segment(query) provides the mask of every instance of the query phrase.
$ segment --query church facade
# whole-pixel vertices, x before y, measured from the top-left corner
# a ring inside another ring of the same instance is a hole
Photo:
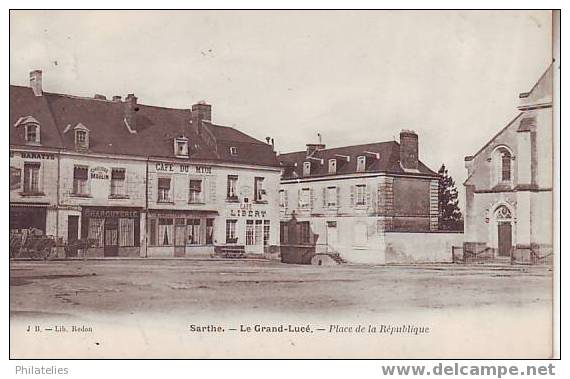
[[[495,259],[520,262],[538,262],[551,260],[553,237],[553,147],[553,129],[552,96],[553,66],[552,64],[530,90],[519,95],[518,115],[475,154],[464,159],[469,178],[464,182],[466,193],[465,231],[464,251],[467,257],[485,254]]]

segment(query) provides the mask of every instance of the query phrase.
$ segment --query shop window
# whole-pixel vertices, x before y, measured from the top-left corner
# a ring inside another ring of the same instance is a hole
[[[119,247],[130,247],[135,246],[135,219],[131,218],[119,218]]]
[[[209,218],[207,219],[206,220],[206,244],[208,245],[212,245],[213,243],[214,223],[214,219],[210,218]]]
[[[255,177],[254,182],[255,201],[258,202],[264,202],[264,198],[266,193],[265,189],[263,187],[264,178],[262,177]]]
[[[24,168],[23,189],[24,193],[36,194],[40,192],[40,163],[32,162],[34,163],[24,163]]]
[[[173,218],[159,218],[158,238],[158,246],[168,246],[173,244]]]
[[[104,230],[105,218],[90,218],[88,228],[88,238],[96,241],[94,247],[103,247]]]
[[[158,178],[158,202],[172,202],[171,189],[171,178]]]
[[[299,242],[303,244],[309,244],[311,239],[311,235],[310,237],[311,232],[310,228],[310,224],[307,220],[306,222],[298,222],[297,225],[298,230]]]
[[[111,171],[111,180],[110,195],[113,197],[124,197],[126,194],[126,187],[125,189],[126,176],[125,169],[121,168],[113,168]]]
[[[156,231],[157,233],[156,224],[157,219],[150,219],[149,224],[149,244],[152,246],[156,246]]]
[[[196,179],[192,179],[190,180],[189,189],[189,203],[203,203],[202,186],[202,180]]]
[[[362,184],[363,185],[356,185],[355,190],[356,188],[355,199],[355,203],[357,206],[360,205],[366,205],[366,185]]]
[[[263,244],[264,246],[268,246],[269,245],[270,233],[270,220],[263,220]]]
[[[234,175],[228,175],[227,180],[227,199],[233,201],[238,201],[237,184],[238,180],[238,176]]]
[[[246,245],[253,245],[255,244],[254,235],[254,225],[253,220],[247,220],[246,223]]]
[[[236,228],[237,220],[233,219],[230,219],[226,220],[226,243],[231,244],[236,244],[238,240],[236,234]]]
[[[187,219],[187,244],[201,244],[201,220],[197,218],[189,218],[191,219]]]
[[[263,231],[262,220],[255,220],[255,226],[254,233],[255,231],[254,238],[254,244],[260,244],[262,241]]]
[[[300,190],[299,197],[299,207],[302,208],[309,208],[310,206],[310,200],[311,190],[308,188],[304,188]]]
[[[73,189],[73,194],[81,196],[85,196],[89,194],[88,183],[88,167],[84,166],[74,166]]]

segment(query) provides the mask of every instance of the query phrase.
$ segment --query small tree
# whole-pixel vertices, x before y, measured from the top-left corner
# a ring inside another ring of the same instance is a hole
[[[440,230],[463,230],[463,219],[462,214],[458,205],[458,192],[454,180],[449,174],[444,164],[443,163],[438,172],[440,178],[439,181],[438,197],[439,227]]]

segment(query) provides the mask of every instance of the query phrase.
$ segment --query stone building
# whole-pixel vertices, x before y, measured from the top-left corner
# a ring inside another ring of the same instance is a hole
[[[211,121],[211,106],[204,103],[195,104],[189,109],[176,109],[140,104],[136,96],[130,94],[123,100],[119,95],[108,99],[100,94],[90,98],[43,92],[41,70],[30,74],[30,87],[10,86],[10,230],[15,231],[34,227],[66,241],[89,238],[95,241],[95,246],[88,253],[95,256],[192,256],[199,254],[212,254],[216,245],[242,245],[246,253],[261,254],[279,244],[279,221],[278,192],[280,169],[272,146],[251,137],[233,128],[217,125]]]
[[[408,237],[428,234],[438,230],[438,175],[419,160],[418,136],[414,131],[405,130],[400,133],[400,142],[393,141],[328,149],[322,144],[308,144],[305,151],[278,155],[283,168],[280,193],[280,204],[282,225],[281,242],[288,245],[288,221],[295,216],[299,233],[294,239],[316,244],[316,250],[337,253],[345,260],[352,262],[381,263],[398,259],[390,256],[394,244],[389,241],[398,233]],[[414,255],[418,252],[406,251],[402,254]]]
[[[517,116],[502,129],[474,155],[465,157],[465,163],[468,173],[468,178],[464,183],[466,190],[465,235],[464,251],[468,254],[486,254],[496,259],[523,261],[537,261],[549,256],[552,252],[553,221],[552,174],[552,148],[553,140],[552,113],[553,65],[551,65],[529,91],[519,95],[520,103]]]

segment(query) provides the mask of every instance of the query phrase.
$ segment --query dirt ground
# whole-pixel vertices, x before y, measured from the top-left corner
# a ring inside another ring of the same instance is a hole
[[[205,314],[215,312],[284,312],[300,314],[331,313],[360,314],[386,312],[393,310],[414,312],[424,309],[469,309],[488,306],[523,308],[530,305],[549,307],[552,301],[552,271],[546,267],[526,266],[447,265],[367,266],[344,265],[331,267],[294,265],[261,261],[155,260],[95,260],[87,261],[12,262],[10,268],[10,317],[78,316],[86,312],[106,314],[168,313]]]

